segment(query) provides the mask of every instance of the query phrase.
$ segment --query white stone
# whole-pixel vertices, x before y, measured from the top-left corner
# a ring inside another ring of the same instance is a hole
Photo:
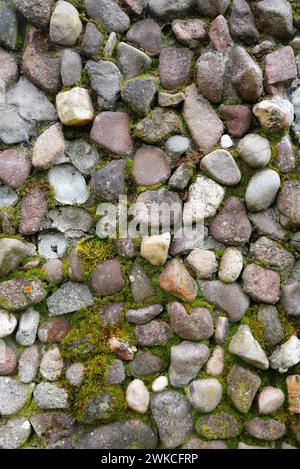
[[[19,240],[11,238],[2,238],[0,241],[0,274],[1,276],[9,274],[12,270],[16,268],[27,256],[33,256],[35,253],[35,247],[33,244],[25,243]]]
[[[82,174],[77,171],[74,166],[65,164],[53,168],[49,171],[48,176],[49,183],[53,187],[54,191],[54,196],[57,202],[61,204],[70,205],[80,205],[86,202],[89,197],[89,193],[86,182]]]
[[[250,364],[260,369],[265,370],[269,368],[269,363],[268,358],[266,354],[259,344],[254,338],[248,325],[241,325],[236,333],[233,337],[229,345],[229,352],[234,354],[242,358],[245,362]]]
[[[54,346],[45,352],[42,358],[40,365],[40,372],[43,377],[49,381],[54,381],[58,379],[61,374],[63,367],[64,363],[58,346]]]
[[[211,376],[220,376],[223,374],[224,368],[224,350],[221,346],[217,345],[213,351],[212,354],[207,363],[206,368],[207,373]]]
[[[221,259],[218,273],[219,279],[225,283],[232,283],[236,281],[240,275],[242,271],[243,267],[243,257],[241,252],[238,248],[230,247],[225,249],[225,251]]]
[[[283,373],[287,372],[290,367],[297,365],[300,361],[300,340],[295,336],[291,336],[290,339],[283,344],[276,348],[270,357],[270,364],[271,368],[279,371],[279,373]]]
[[[42,409],[64,409],[68,407],[68,394],[66,390],[53,383],[41,382],[36,387],[34,391],[34,400],[37,406]]]
[[[258,397],[258,409],[260,414],[271,414],[277,411],[283,404],[285,399],[285,395],[281,389],[270,386],[266,386],[260,393]]]
[[[17,320],[14,314],[6,312],[7,311],[1,310],[0,311],[0,339],[4,338],[12,334],[14,331],[17,325]]]
[[[276,132],[282,129],[288,128],[292,125],[294,118],[294,108],[290,101],[281,97],[277,95],[270,99],[264,100],[260,102],[253,107],[253,111],[254,115],[258,118],[262,127],[272,132]]]
[[[222,398],[222,386],[217,379],[202,379],[193,381],[188,385],[187,389],[188,397],[194,408],[204,413],[208,413],[214,410],[219,404]]]
[[[204,176],[199,176],[194,184],[190,185],[190,190],[188,202],[184,206],[183,216],[185,224],[191,224],[195,222],[203,220],[206,218],[214,216],[223,200],[225,193],[225,189],[220,185],[211,179]]]
[[[222,136],[220,141],[222,149],[227,149],[233,147],[234,145],[232,138],[227,134],[226,134]]]
[[[136,412],[143,414],[147,412],[149,404],[150,395],[144,383],[138,379],[134,379],[128,386],[126,392],[126,400],[128,407]]]
[[[66,253],[68,247],[68,243],[63,233],[54,233],[43,233],[39,235],[38,240],[38,251],[41,256],[48,260],[60,258]]]
[[[169,379],[165,376],[160,376],[154,380],[152,384],[152,391],[155,392],[161,392],[167,388],[169,383],[168,380]]]
[[[170,245],[171,240],[171,236],[169,232],[166,232],[160,235],[147,236],[142,239],[141,246],[141,256],[150,262],[153,266],[161,266],[165,264],[168,256],[168,252]]]
[[[252,177],[249,182],[246,190],[245,199],[247,207],[250,211],[255,212],[259,212],[269,208],[274,201],[278,191],[279,191],[281,182],[278,173],[275,171],[270,169],[266,169],[256,172]]]
[[[266,166],[270,162],[272,154],[270,144],[267,138],[261,136],[256,134],[248,134],[241,140],[238,145],[237,150],[240,154],[243,160],[250,166],[254,168],[262,168]]]
[[[211,277],[217,270],[218,266],[216,258],[215,253],[212,251],[196,248],[190,253],[186,260],[189,266],[193,269],[196,274],[197,278],[202,279],[207,279]]]
[[[58,115],[61,122],[67,126],[79,126],[84,125],[92,121],[94,115],[94,111],[91,99],[87,90],[83,88],[76,87],[69,91],[59,93],[56,97],[56,103]]]
[[[27,311],[23,313],[20,319],[18,329],[16,336],[16,339],[18,343],[24,346],[32,346],[35,341],[39,323],[40,316],[38,312],[32,309],[28,309]]]
[[[57,44],[64,46],[70,46],[75,45],[82,31],[82,23],[80,19],[79,14],[77,10],[71,3],[64,1],[59,0],[56,4],[55,9],[52,15],[50,23],[50,33],[51,41]]]

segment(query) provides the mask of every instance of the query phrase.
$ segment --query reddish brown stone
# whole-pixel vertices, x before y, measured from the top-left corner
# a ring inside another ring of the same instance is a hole
[[[129,153],[132,148],[132,140],[129,131],[129,117],[127,113],[121,112],[113,112],[107,111],[99,114],[96,118],[91,131],[91,138],[99,145],[115,154],[122,155]]]
[[[224,244],[235,246],[243,245],[249,241],[252,232],[251,225],[247,216],[244,204],[237,197],[230,197],[227,201],[222,211],[215,217],[210,226],[210,234],[218,241]]]
[[[45,322],[41,324],[38,330],[38,336],[40,341],[44,343],[56,343],[61,342],[71,329],[71,326],[67,320],[59,319],[60,318],[55,318]]]
[[[137,184],[144,186],[149,186],[161,183],[167,180],[171,173],[171,169],[166,157],[163,151],[158,148],[151,146],[143,145],[137,152],[134,157],[133,176]]]
[[[164,345],[173,334],[172,330],[166,322],[162,321],[152,320],[146,324],[140,325],[135,326],[135,335],[137,340],[140,345],[145,346],[151,346]]]
[[[243,289],[249,296],[255,300],[266,303],[274,304],[279,301],[280,291],[280,277],[278,273],[274,271],[263,268],[255,264],[249,264],[245,269],[242,275],[243,285]]]
[[[21,219],[19,227],[19,233],[26,235],[30,235],[36,233],[39,229],[42,221],[48,212],[48,205],[46,196],[43,190],[39,188],[34,188],[23,198],[21,208]]]
[[[177,19],[172,22],[171,27],[172,25],[172,30],[178,41],[187,46],[192,48],[196,48],[199,44],[199,41],[206,39],[207,33],[205,27],[205,21],[201,19],[191,19],[185,20]]]
[[[159,286],[165,291],[181,299],[186,302],[191,303],[194,301],[197,295],[198,289],[196,281],[193,279],[185,267],[184,264],[177,259],[172,259],[167,265],[162,273],[159,277]]]
[[[174,89],[179,88],[186,84],[190,76],[193,53],[192,51],[186,48],[181,48],[169,47],[163,49],[160,56],[159,69],[160,75],[160,79],[163,86],[167,89]]]
[[[68,274],[69,278],[73,281],[80,282],[82,282],[84,278],[80,262],[76,254],[76,248],[73,248],[70,254],[68,261]]]
[[[161,29],[158,23],[152,19],[144,19],[134,24],[132,28],[128,32],[126,37],[129,42],[142,48],[147,53],[151,56],[155,56],[161,53]]]
[[[96,269],[93,273],[91,279],[92,286],[97,293],[103,296],[109,296],[119,292],[125,287],[125,285],[122,274],[120,262],[116,259],[112,259],[104,262],[98,265]]]
[[[9,375],[15,370],[17,362],[16,354],[13,348],[4,343],[0,344],[0,376],[4,376]]]
[[[212,23],[209,32],[209,36],[214,48],[219,52],[224,53],[226,50],[231,39],[229,29],[225,18],[220,14]]]
[[[31,165],[29,160],[25,154],[12,149],[11,149],[0,152],[0,180],[15,189],[20,188],[29,174],[31,170]]]
[[[297,69],[293,50],[291,46],[287,46],[279,49],[266,55],[265,62],[265,80],[267,85],[272,85],[286,87],[297,77]]]
[[[22,68],[24,73],[29,79],[31,81],[47,93],[52,94],[56,94],[58,90],[60,81],[60,59],[53,58],[44,51],[48,51],[48,34],[40,31],[35,28],[31,28],[26,39],[25,49],[22,60]]]
[[[242,105],[221,105],[219,109],[221,116],[225,119],[228,131],[232,136],[237,137],[242,137],[250,130],[252,121],[252,112],[250,108],[246,106]]]
[[[277,207],[280,213],[280,221],[283,226],[287,228],[300,228],[300,183],[295,180],[289,180],[284,182],[278,196],[277,201]]]
[[[142,0],[124,0],[125,4],[135,13],[139,15],[143,12],[144,6],[144,1]]]

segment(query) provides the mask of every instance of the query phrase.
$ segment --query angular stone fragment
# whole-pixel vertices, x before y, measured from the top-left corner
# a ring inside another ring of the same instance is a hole
[[[200,150],[206,153],[210,151],[218,142],[223,132],[223,124],[207,100],[198,95],[195,85],[191,85],[186,88],[186,96],[184,104],[183,115],[191,133]]]
[[[183,305],[177,302],[168,303],[167,308],[171,323],[171,327],[179,337],[186,340],[195,341],[206,340],[212,336],[214,332],[213,321],[210,312],[205,308],[194,308],[189,312],[187,312]]]
[[[22,68],[25,75],[36,85],[47,93],[55,95],[58,91],[60,79],[60,59],[52,57],[50,54],[45,53],[49,45],[48,42],[48,34],[35,28],[31,28],[26,36],[25,49],[22,58]]]
[[[208,347],[205,345],[200,343],[184,341],[181,344],[171,347],[171,361],[169,371],[169,377],[171,385],[177,387],[183,387],[191,382],[195,378],[197,374],[207,361],[210,354]]]
[[[142,238],[141,247],[141,256],[150,262],[153,266],[161,266],[165,264],[168,256],[168,252],[171,240],[171,236],[169,232],[166,232],[160,235],[148,236]]]
[[[0,238],[0,274],[1,276],[9,274],[13,270],[28,256],[32,256],[35,252],[35,246],[31,244],[20,241],[16,239],[6,238]]]
[[[215,180],[221,184],[228,185],[235,185],[239,183],[241,179],[241,173],[233,157],[228,151],[224,150],[216,150],[203,157],[200,164],[201,169],[205,171]]]
[[[66,390],[53,383],[41,382],[36,387],[34,391],[34,400],[37,406],[41,409],[64,409],[68,407],[68,394]]]
[[[29,346],[33,345],[36,339],[37,330],[39,325],[40,315],[38,312],[33,309],[29,309],[23,313],[19,321],[18,330],[16,335],[16,339],[19,344],[25,346]]]
[[[288,87],[291,83],[297,76],[297,71],[294,54],[293,50],[291,46],[287,46],[279,49],[266,55],[265,62],[265,76],[266,84],[275,86],[279,90],[283,87]]]
[[[255,264],[249,264],[245,269],[242,276],[243,284],[243,289],[249,296],[255,300],[267,303],[274,304],[279,301],[280,291],[280,278],[279,274],[275,271],[266,269]]]
[[[91,82],[91,86],[96,92],[98,96],[98,102],[101,109],[105,110],[109,110],[113,108],[119,94],[121,81],[122,77],[121,73],[118,68],[115,64],[109,61],[100,60],[96,62],[89,59],[86,64],[85,68],[87,71]]]
[[[158,148],[153,146],[147,145],[143,145],[135,154],[132,174],[137,184],[143,186],[150,186],[164,182],[170,177],[171,169],[164,152]]]
[[[49,312],[49,317],[70,313],[76,311],[85,307],[93,306],[93,298],[88,287],[85,285],[73,282],[67,282],[58,290],[50,296],[47,300],[47,304]]]
[[[152,62],[150,57],[140,50],[124,42],[120,42],[117,48],[117,59],[118,67],[123,75],[127,78],[133,78],[140,74],[147,69],[150,68]]]
[[[17,278],[11,280],[5,281],[0,283],[0,307],[5,309],[9,311],[21,311],[26,309],[33,305],[37,304],[44,300],[47,294],[40,280],[33,278],[31,280],[27,280],[23,278]]]
[[[201,19],[193,19],[183,20],[177,19],[172,22],[171,26],[174,34],[178,41],[187,46],[191,48],[196,48],[199,44],[200,41],[206,38],[207,33],[205,29],[205,22]]]
[[[38,337],[41,342],[46,343],[60,343],[62,340],[68,333],[72,329],[68,321],[63,319],[55,318],[45,322],[41,324],[38,330]]]
[[[50,412],[43,412],[33,415],[30,419],[31,424],[39,438],[41,438],[47,449],[72,449],[72,438],[74,431],[75,420],[67,415],[66,413],[59,411],[52,411]]]
[[[190,275],[182,263],[176,259],[174,259],[169,262],[160,276],[158,280],[160,288],[169,293],[191,304],[196,298],[198,289],[195,281]]]
[[[3,143],[8,144],[12,144],[24,142],[28,142],[30,138],[33,134],[34,129],[34,125],[26,121],[20,117],[15,107],[11,105],[5,104],[0,104],[0,139]]]
[[[183,48],[170,48],[163,48],[160,57],[159,67],[160,79],[163,86],[167,89],[176,89],[181,87],[186,84],[186,83],[189,78],[193,53],[191,50]]]
[[[104,39],[104,37],[95,24],[91,23],[87,23],[85,31],[81,44],[81,49],[84,54],[88,57],[96,57],[98,56],[100,51],[100,47]]]
[[[248,296],[244,294],[239,284],[237,283],[226,284],[218,280],[214,281],[207,281],[202,283],[201,288],[203,294],[205,299],[219,308],[223,310],[227,313],[230,320],[236,322],[240,320],[244,315],[249,307],[250,301]]]
[[[105,166],[101,169],[97,170],[92,176],[91,181],[91,188],[92,192],[98,199],[108,201],[118,200],[118,198],[123,192],[125,181],[125,169],[126,163],[120,159],[116,161],[111,161]]]
[[[90,175],[91,171],[95,165],[99,162],[99,157],[98,153],[95,148],[86,142],[81,140],[72,140],[74,141],[65,142],[66,144],[65,152],[70,159],[72,163],[78,171],[85,175]]]
[[[108,112],[103,112],[98,115],[95,120],[91,132],[91,138],[100,146],[118,155],[123,155],[129,153],[132,148],[132,142],[129,130],[129,117],[127,113],[121,112]]]
[[[273,441],[279,439],[286,433],[286,429],[285,424],[273,419],[268,420],[264,420],[258,417],[254,418],[245,422],[245,429],[249,434],[255,438],[268,441]]]
[[[158,23],[151,18],[147,18],[142,20],[135,23],[132,27],[127,33],[126,37],[129,42],[140,47],[146,51],[150,56],[155,56],[160,54],[161,50],[161,45],[162,39],[161,28]]]
[[[79,126],[84,125],[88,123],[93,120],[94,112],[93,106],[88,92],[85,88],[76,87],[69,91],[59,93],[56,97],[56,104],[59,117],[61,121],[64,125],[71,126]]]
[[[299,304],[300,296],[300,288],[299,283],[295,280],[289,280],[287,284],[283,286],[281,295],[280,302],[286,312],[290,316],[300,316],[300,302]]]
[[[1,67],[0,74],[0,80],[3,80],[4,83],[6,88],[10,88],[9,87],[18,77],[18,66],[15,57],[4,50],[4,49],[0,48],[0,63]]]
[[[294,335],[289,338],[289,340],[277,347],[270,357],[270,365],[272,369],[278,370],[279,373],[286,373],[291,366],[297,365],[300,361],[300,340]]]
[[[252,232],[250,223],[247,216],[245,208],[241,200],[235,197],[230,197],[227,201],[222,211],[215,217],[210,225],[210,233],[216,240],[224,244],[236,246],[243,245],[249,241]]]
[[[236,333],[233,337],[229,345],[229,349],[230,353],[237,355],[245,361],[245,362],[250,364],[259,369],[265,370],[269,368],[269,362],[267,356],[259,344],[254,338],[252,334],[249,326],[245,325],[241,325]]]
[[[246,51],[240,46],[235,46],[231,52],[231,81],[237,91],[244,100],[248,102],[256,102],[259,98],[263,90],[263,74],[259,66]]]
[[[276,148],[277,155],[276,155],[279,168],[281,172],[286,173],[292,172],[295,168],[296,160],[291,140],[289,136],[290,135],[286,135],[277,143]]]
[[[152,285],[151,281],[143,268],[139,263],[135,262],[129,275],[129,279],[131,284],[131,288],[134,299],[135,302],[139,302],[143,301],[148,298],[152,297],[155,293],[154,287]]]
[[[147,115],[149,111],[157,90],[157,78],[149,76],[144,78],[138,78],[127,81],[121,91],[122,98],[135,113],[142,115]]]
[[[17,364],[17,358],[15,349],[11,346],[2,341],[1,340],[0,357],[0,376],[5,376],[10,375],[15,371]]]
[[[163,92],[159,92],[158,97],[158,102],[161,107],[175,107],[179,104],[184,101],[185,97],[184,93],[180,92],[172,94],[170,93]]]
[[[265,210],[258,213],[249,213],[248,216],[250,220],[259,234],[268,235],[272,238],[282,240],[286,236],[287,232],[277,221],[277,215],[274,210],[270,208],[270,209]]]
[[[228,131],[232,136],[237,137],[242,137],[248,132],[251,127],[252,119],[252,114],[251,110],[248,106],[242,105],[226,105],[222,104],[219,109],[221,115],[226,121]]]
[[[233,402],[235,407],[242,413],[247,413],[251,407],[256,394],[261,383],[261,380],[257,374],[250,371],[239,366],[233,365],[230,370],[227,376],[227,390]]]
[[[281,97],[277,95],[271,99],[267,99],[260,102],[253,107],[253,113],[258,119],[262,128],[266,129],[273,133],[275,133],[283,129],[287,129],[292,125],[294,118],[294,110],[293,106],[290,101]]]

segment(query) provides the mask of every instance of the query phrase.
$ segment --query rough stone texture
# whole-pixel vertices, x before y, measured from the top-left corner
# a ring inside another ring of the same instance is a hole
[[[256,438],[268,441],[272,441],[276,440],[280,438],[285,434],[286,430],[285,424],[280,422],[273,419],[267,420],[263,420],[258,417],[254,418],[245,422],[245,430],[252,436]]]
[[[143,325],[137,325],[134,330],[137,341],[141,346],[151,346],[164,345],[172,337],[173,333],[171,328],[166,322],[162,321],[153,320]]]
[[[93,302],[92,296],[87,286],[78,283],[72,282],[67,282],[58,290],[54,293],[47,299],[47,303],[50,316],[58,316],[64,314],[73,312],[86,307],[92,306]]]
[[[106,110],[111,110],[114,106],[119,94],[122,75],[118,68],[113,62],[100,60],[97,62],[90,60],[86,64],[85,69],[88,73],[91,82],[91,86],[98,96],[98,102],[101,109]]]
[[[251,409],[252,403],[259,388],[261,384],[261,380],[257,374],[236,365],[233,365],[230,370],[227,376],[227,391],[231,398],[236,408],[242,413],[246,413]]]
[[[150,18],[149,18],[136,22],[127,33],[126,37],[129,42],[140,47],[146,51],[150,56],[155,56],[160,54],[161,50],[161,29],[158,23]]]
[[[204,416],[199,418],[196,423],[196,429],[199,434],[204,437],[210,440],[224,439],[233,438],[237,436],[241,433],[241,426],[233,415],[229,414],[225,412],[220,412],[210,416]]]
[[[277,206],[280,213],[282,224],[287,228],[298,228],[300,225],[300,197],[299,199],[300,191],[300,184],[295,180],[290,180],[284,182],[280,191],[278,195]]]
[[[254,264],[249,264],[245,269],[242,276],[243,284],[243,288],[246,293],[254,299],[263,302],[273,304],[277,303],[279,299],[280,291],[280,278],[279,274],[271,270],[269,270]]]
[[[300,340],[294,335],[289,338],[289,340],[284,343],[275,349],[275,350],[270,357],[270,362],[271,368],[277,370],[278,368],[279,373],[283,373],[287,372],[289,368],[299,363],[300,361]]]
[[[30,346],[34,344],[39,324],[40,316],[38,312],[33,309],[30,309],[23,313],[19,321],[18,330],[16,334],[16,339],[18,343],[24,346]]]
[[[130,23],[130,19],[126,14],[118,5],[114,0],[86,0],[85,5],[87,14],[92,18],[101,22],[106,30],[106,31],[111,32],[113,31],[121,33],[125,31],[129,28]]]
[[[26,309],[44,300],[46,296],[46,292],[43,287],[42,282],[38,279],[27,280],[23,278],[18,278],[20,279],[15,279],[4,281],[0,283],[0,307],[5,309],[9,311],[21,311]]]
[[[120,42],[117,48],[117,59],[118,67],[123,75],[127,78],[133,78],[139,75],[151,66],[151,60],[149,56],[143,52],[136,48],[126,43]]]
[[[44,382],[40,382],[36,387],[33,394],[34,400],[37,406],[41,409],[64,409],[68,407],[67,398],[68,400],[68,395],[66,390],[57,386],[56,384]]]
[[[213,335],[214,331],[212,318],[210,312],[204,308],[194,308],[188,313],[182,304],[177,302],[173,302],[168,304],[167,308],[171,323],[171,326],[175,333],[185,340],[193,340],[197,341],[201,340],[205,340],[209,338]]]
[[[259,98],[263,90],[263,73],[258,65],[246,51],[246,50],[239,46],[235,46],[231,52],[231,80],[233,85],[241,97],[248,102],[256,102]]]
[[[229,133],[234,137],[241,137],[245,135],[249,130],[251,126],[252,120],[252,113],[249,107],[244,105],[230,105],[222,104],[219,109],[221,115],[226,121],[227,128]]]
[[[277,411],[283,404],[285,399],[285,395],[281,389],[272,387],[267,385],[260,393],[258,399],[258,408],[260,414],[271,414]]]
[[[154,144],[162,141],[166,139],[172,135],[180,131],[181,127],[181,122],[179,118],[175,112],[167,110],[160,108],[156,108],[150,112],[147,117],[146,117],[137,124],[135,131],[135,135],[143,141]]]
[[[169,378],[172,386],[183,387],[191,382],[195,378],[197,374],[207,361],[210,353],[207,346],[199,343],[185,341],[180,344],[171,347],[171,361],[169,371]]]
[[[159,69],[160,73],[160,79],[163,86],[167,89],[176,89],[181,87],[186,83],[188,79],[190,74],[191,64],[193,53],[189,49],[179,48],[163,48],[160,55]]]
[[[175,448],[183,443],[190,432],[192,428],[192,407],[184,396],[175,391],[165,391],[151,396],[150,404],[152,413],[158,427],[160,439],[166,448]]]
[[[259,344],[254,338],[248,325],[241,325],[236,333],[233,337],[229,345],[229,351],[234,354],[239,356],[241,358],[246,362],[254,366],[259,369],[265,370],[269,368],[269,362],[267,357],[265,353]]]
[[[230,197],[227,201],[223,209],[213,220],[210,226],[210,233],[216,240],[224,244],[229,245],[238,246],[243,245],[249,241],[251,234],[251,225],[247,216],[244,205],[241,200],[235,197]]]
[[[293,21],[292,8],[289,2],[285,0],[264,0],[258,2],[256,10],[256,17],[259,30],[263,31],[265,34],[269,34],[274,37],[280,39],[288,39],[293,33]]]
[[[31,433],[31,426],[29,421],[25,418],[15,418],[17,419],[12,419],[5,425],[1,426],[0,431],[0,449],[17,449],[21,447],[25,443],[29,437]]]
[[[219,308],[225,311],[231,321],[239,321],[244,315],[249,306],[250,302],[249,298],[242,290],[238,283],[235,282],[230,284],[226,284],[218,280],[214,281],[207,281],[202,283],[201,288],[203,294],[205,299]]]
[[[126,82],[121,91],[121,95],[124,102],[128,104],[131,109],[138,114],[147,115],[150,110],[150,107],[154,99],[157,89],[157,78],[149,76],[151,77],[139,78],[133,79]]]
[[[186,302],[191,303],[196,299],[198,289],[195,281],[190,275],[186,269],[183,264],[176,259],[172,259],[174,260],[169,261],[161,275],[159,277],[159,286],[165,291],[181,299]]]
[[[102,296],[109,296],[117,293],[124,288],[125,284],[123,279],[121,270],[121,266],[118,260],[110,260],[98,265],[96,269],[93,273],[91,279],[91,283],[93,288],[96,292]]]
[[[292,104],[286,99],[281,98],[281,97],[277,95],[271,99],[267,99],[260,102],[253,107],[253,113],[258,119],[262,128],[266,129],[271,132],[275,133],[283,129],[288,129],[292,125],[294,118],[294,109]]]
[[[257,315],[258,320],[262,323],[263,327],[264,338],[269,344],[275,345],[279,343],[283,339],[284,335],[283,329],[280,321],[277,309],[273,306],[261,305],[259,308],[258,317]]]
[[[198,95],[195,85],[192,85],[186,88],[186,96],[184,104],[183,115],[191,133],[193,138],[199,147],[200,150],[207,153],[217,144],[223,132],[223,124],[207,100]]]
[[[129,132],[129,117],[127,113],[121,112],[111,112],[107,111],[99,114],[95,119],[91,133],[91,138],[100,146],[118,155],[121,155],[129,153],[132,147],[132,141]]]
[[[22,384],[13,378],[9,377],[0,377],[0,415],[3,417],[7,417],[15,414],[25,406],[30,400],[32,392],[34,388],[34,384]]]
[[[199,176],[189,189],[189,195],[188,200],[184,207],[184,213],[183,217],[187,225],[189,225],[196,221],[201,221],[206,218],[214,216],[225,195],[225,191],[223,187],[215,182],[213,180],[203,176]]]
[[[63,155],[65,150],[65,144],[61,126],[58,123],[53,126],[49,127],[46,131],[41,134],[35,143],[33,150],[32,161],[33,166],[42,169],[47,169],[54,165],[57,159]]]
[[[262,168],[266,166],[270,162],[272,154],[271,151],[271,147],[269,141],[265,138],[255,134],[247,134],[239,143],[237,149],[241,156],[244,161],[250,166],[254,168]]]
[[[71,90],[59,93],[56,97],[56,104],[59,117],[62,123],[67,126],[81,126],[87,124],[93,120],[94,112],[93,106],[88,91],[84,88],[76,87]]]
[[[248,3],[244,0],[234,0],[232,6],[230,22],[230,27],[231,35],[236,39],[246,44],[252,43],[258,41],[259,37],[259,33],[256,28],[255,23],[254,16],[252,12]]]
[[[190,253],[186,259],[187,264],[192,270],[198,279],[207,279],[211,278],[218,268],[218,265],[216,259],[215,253],[211,251],[197,248]]]
[[[212,52],[207,52],[202,54],[197,61],[197,83],[200,93],[206,98],[210,101],[214,103],[220,103],[222,99],[223,87],[223,80],[225,69],[225,64],[222,53]]]
[[[204,413],[208,413],[214,410],[219,404],[221,400],[222,396],[222,387],[220,383],[217,379],[203,379],[193,381],[188,385],[187,389],[188,393],[188,397],[191,403],[195,409],[200,411]]]
[[[109,163],[101,169],[96,171],[93,175],[91,179],[91,189],[93,193],[97,198],[101,200],[108,201],[118,200],[119,195],[123,193],[124,186],[125,170],[125,162],[119,160],[117,161],[113,161]]]
[[[209,32],[209,36],[212,44],[215,49],[218,52],[224,53],[229,45],[231,39],[227,23],[225,17],[219,14],[213,21],[210,28]]]

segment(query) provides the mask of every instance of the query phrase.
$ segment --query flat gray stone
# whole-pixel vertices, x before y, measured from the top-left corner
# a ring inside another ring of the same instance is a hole
[[[53,188],[54,192],[54,196],[57,202],[61,204],[70,205],[78,205],[82,204],[86,202],[89,196],[88,189],[84,177],[71,165],[64,164],[53,168],[49,171],[48,175],[48,179],[50,184]]]
[[[85,68],[88,72],[91,83],[91,87],[95,90],[98,96],[98,100],[101,108],[105,110],[109,110],[113,109],[115,103],[118,97],[120,90],[120,86],[122,78],[121,72],[115,64],[109,61],[100,60],[97,62],[89,60],[86,64]]]
[[[224,150],[215,150],[215,151],[205,156],[201,160],[200,166],[202,170],[208,173],[213,179],[222,184],[227,185],[235,185],[239,183],[241,179],[241,173],[233,157],[228,151]]]
[[[115,0],[87,0],[85,3],[85,8],[88,15],[90,17],[101,22],[107,32],[113,32],[122,33],[128,29],[130,24],[130,20],[127,14],[123,11]]]
[[[82,284],[73,282],[67,282],[58,290],[49,297],[48,296],[47,303],[50,317],[57,316],[64,314],[70,313],[76,311],[85,307],[89,307],[93,305],[93,298],[88,287]]]
[[[30,400],[31,395],[35,385],[33,384],[28,384],[28,385],[19,383],[16,379],[8,377],[0,377],[0,415],[3,417],[7,417],[15,414],[25,406]]]
[[[191,382],[195,378],[197,374],[207,361],[210,354],[208,347],[206,345],[199,343],[185,341],[180,344],[171,347],[171,361],[169,371],[170,382],[172,386],[183,387]]]

